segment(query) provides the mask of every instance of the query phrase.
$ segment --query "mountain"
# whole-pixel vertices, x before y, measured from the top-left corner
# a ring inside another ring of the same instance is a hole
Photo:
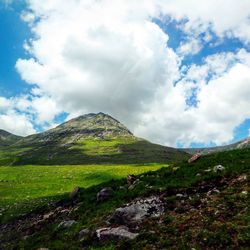
[[[192,154],[198,153],[204,155],[219,152],[234,150],[239,149],[250,148],[250,137],[248,138],[247,138],[238,142],[228,145],[216,147],[204,148],[187,148],[182,150],[186,152]]]
[[[151,143],[143,139],[135,137],[124,125],[109,115],[102,113],[94,114],[90,114],[84,115],[68,121],[56,127],[45,132],[25,137],[20,140],[7,151],[13,152],[10,157],[10,164],[18,165],[31,164],[51,165],[80,164],[90,164],[103,163],[107,164],[130,163],[140,163],[171,162],[186,159],[188,154],[180,150]]]
[[[8,146],[15,143],[16,142],[22,138],[21,136],[18,136],[10,133],[4,130],[1,130],[0,128],[0,146]]]

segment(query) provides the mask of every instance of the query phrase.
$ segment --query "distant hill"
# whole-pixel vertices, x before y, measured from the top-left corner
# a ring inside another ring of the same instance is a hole
[[[250,137],[248,138],[247,138],[238,142],[228,145],[216,147],[204,148],[187,148],[182,150],[190,154],[194,154],[198,152],[203,155],[213,153],[226,151],[240,149],[250,148]]]
[[[22,138],[21,136],[17,136],[8,132],[4,130],[1,130],[0,128],[0,146],[7,146],[11,145],[15,143]]]
[[[45,164],[49,165],[82,164],[93,164],[102,163],[106,164],[131,163],[139,163],[168,162],[178,161],[188,158],[188,154],[180,150],[151,143],[143,139],[135,137],[124,125],[109,115],[102,113],[83,115],[68,121],[56,127],[45,132],[25,137],[20,140],[14,145],[7,150],[12,153],[9,159],[9,164],[19,165],[24,164]],[[5,163],[8,161],[5,156]]]

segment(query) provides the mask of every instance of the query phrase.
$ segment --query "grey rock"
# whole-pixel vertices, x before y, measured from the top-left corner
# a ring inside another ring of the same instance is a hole
[[[150,217],[158,217],[164,213],[164,207],[163,203],[160,199],[159,197],[154,196],[148,198],[136,200],[128,204],[124,207],[117,208],[114,212],[110,220],[112,222],[114,222],[123,225],[132,225]]]
[[[138,233],[134,233],[130,232],[128,228],[123,226],[118,226],[120,227],[108,228],[103,228],[96,230],[96,232],[98,239],[102,241],[111,240],[123,240],[127,239],[131,240],[135,239],[138,235]]]
[[[103,188],[99,193],[98,191],[97,195],[96,199],[97,197],[97,202],[101,202],[106,200],[110,198],[111,197],[113,193],[113,189],[110,187],[107,187]]]
[[[220,172],[225,170],[225,167],[221,165],[216,165],[218,166],[214,166],[213,169],[213,170],[215,173]]]
[[[79,233],[79,237],[82,238],[88,236],[90,234],[90,230],[88,229],[82,229]]]
[[[68,228],[75,224],[77,222],[74,220],[70,220],[66,221],[62,221],[58,226],[58,228]]]

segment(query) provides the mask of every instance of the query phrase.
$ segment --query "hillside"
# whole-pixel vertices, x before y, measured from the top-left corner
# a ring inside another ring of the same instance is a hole
[[[194,154],[198,152],[203,155],[213,153],[227,151],[239,149],[250,148],[250,138],[246,138],[246,139],[241,140],[235,143],[223,146],[214,147],[206,148],[191,148],[181,149],[184,151],[190,154]]]
[[[138,250],[145,249],[249,249],[250,241],[249,229],[250,225],[249,195],[250,149],[242,149],[202,156],[197,162],[190,164],[185,162],[172,165],[157,171],[145,173],[137,176],[130,176],[126,179],[114,180],[89,188],[75,188],[72,193],[61,196],[61,202],[53,202],[34,210],[18,219],[14,217],[0,227],[0,240],[2,249],[35,249],[44,248],[52,250],[57,249],[134,249]]]
[[[55,165],[95,164],[104,163],[112,164],[125,163],[136,163],[171,162],[186,159],[189,155],[182,151],[172,148],[154,144],[142,139],[136,137],[122,124],[111,116],[101,113],[96,114],[88,114],[68,121],[60,125],[55,128],[42,133],[29,136],[20,140],[14,145],[5,148],[0,151],[0,155],[5,156],[0,161],[0,165],[28,165],[26,164]]]
[[[0,147],[3,146],[7,146],[11,145],[15,143],[22,138],[21,136],[17,136],[8,132],[4,130],[1,130],[0,128]]]

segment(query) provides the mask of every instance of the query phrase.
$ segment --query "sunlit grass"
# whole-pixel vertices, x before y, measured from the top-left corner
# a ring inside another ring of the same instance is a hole
[[[141,174],[141,173],[153,170],[157,170],[164,165],[159,164],[135,165],[131,164],[132,165],[81,165],[47,166],[28,166],[8,167],[4,166],[0,167],[0,206],[4,206],[37,198],[57,195],[69,192],[76,186],[85,187],[85,188],[102,183],[111,179],[116,179],[124,177],[129,174]]]

